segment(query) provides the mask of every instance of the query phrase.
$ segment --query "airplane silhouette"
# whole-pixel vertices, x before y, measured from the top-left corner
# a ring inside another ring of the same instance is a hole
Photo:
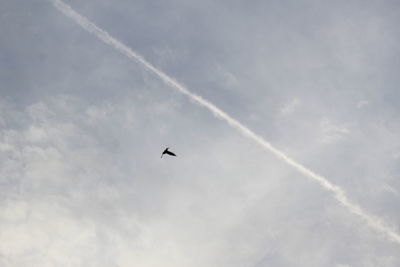
[[[170,148],[168,147],[162,152],[161,159],[165,153],[166,154],[173,156],[175,156],[177,155],[172,152],[168,150]]]

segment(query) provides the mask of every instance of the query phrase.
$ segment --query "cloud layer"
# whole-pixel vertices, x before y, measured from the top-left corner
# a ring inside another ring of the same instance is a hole
[[[1,148],[0,261],[2,266],[328,266],[399,266],[399,247],[363,224],[361,220],[346,210],[316,184],[306,179],[196,106],[168,88],[160,81],[91,36],[59,14],[45,1],[39,5],[18,1],[1,3],[2,43],[1,79],[3,84],[1,106]],[[172,1],[120,3],[103,0],[90,2],[69,1],[68,3],[199,94],[206,97],[294,157],[339,185],[368,212],[384,218],[393,229],[398,229],[399,215],[398,177],[399,127],[396,118],[399,111],[395,102],[397,77],[393,72],[396,39],[396,2],[315,3],[293,1],[256,4]],[[160,161],[159,153],[166,144],[174,148],[179,158]],[[299,101],[289,112],[282,113],[295,99]]]

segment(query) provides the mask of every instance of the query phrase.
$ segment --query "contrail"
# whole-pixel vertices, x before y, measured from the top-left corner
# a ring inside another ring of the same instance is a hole
[[[60,0],[48,0],[60,11],[65,15],[73,20],[88,32],[92,34],[104,42],[117,50],[127,57],[139,62],[148,70],[156,75],[167,84],[180,92],[196,103],[204,107],[213,113],[217,117],[223,120],[246,137],[256,142],[265,149],[273,153],[280,159],[301,173],[317,182],[326,190],[330,191],[338,201],[350,211],[360,217],[368,226],[377,231],[386,235],[390,240],[400,244],[400,234],[386,225],[386,223],[381,219],[364,211],[360,206],[350,201],[347,197],[343,189],[338,186],[333,184],[324,177],[317,174],[307,168],[294,160],[282,152],[244,125],[210,102],[198,95],[191,92],[184,86],[171,77],[155,67],[127,46],[107,33],[106,31],[98,27],[88,19],[78,13],[69,6]]]

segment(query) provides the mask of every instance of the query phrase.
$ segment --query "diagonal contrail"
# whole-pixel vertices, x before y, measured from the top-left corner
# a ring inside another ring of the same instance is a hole
[[[141,63],[145,68],[159,77],[167,84],[180,92],[196,103],[204,107],[210,111],[216,116],[226,122],[246,137],[256,142],[264,148],[274,154],[283,161],[294,168],[301,173],[314,180],[320,184],[324,189],[330,191],[338,201],[350,211],[358,216],[370,227],[381,233],[383,233],[391,240],[400,244],[400,234],[386,225],[383,220],[373,215],[367,213],[358,205],[350,201],[347,197],[343,189],[338,186],[333,184],[324,177],[317,174],[307,168],[294,160],[276,148],[271,144],[232,117],[210,102],[204,99],[200,96],[193,93],[174,79],[155,67],[127,46],[107,33],[107,32],[97,26],[85,17],[79,14],[68,5],[60,0],[48,0],[60,11],[65,15],[73,20],[77,23],[84,29],[120,52],[127,57]]]

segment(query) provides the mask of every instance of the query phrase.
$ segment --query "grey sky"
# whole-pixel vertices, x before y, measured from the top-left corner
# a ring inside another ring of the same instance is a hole
[[[335,201],[332,195],[234,131],[211,114],[168,87],[138,64],[133,63],[86,32],[51,6],[47,1],[17,1],[0,1],[0,31],[1,127],[0,263],[5,266],[332,266],[400,266],[400,246],[373,230]],[[351,200],[382,219],[399,233],[400,184],[398,180],[400,155],[399,94],[397,89],[399,4],[395,1],[101,1],[65,1],[75,9],[144,56],[150,62],[247,125],[289,155],[344,189]],[[173,148],[179,157],[160,161],[159,155],[166,144]]]

